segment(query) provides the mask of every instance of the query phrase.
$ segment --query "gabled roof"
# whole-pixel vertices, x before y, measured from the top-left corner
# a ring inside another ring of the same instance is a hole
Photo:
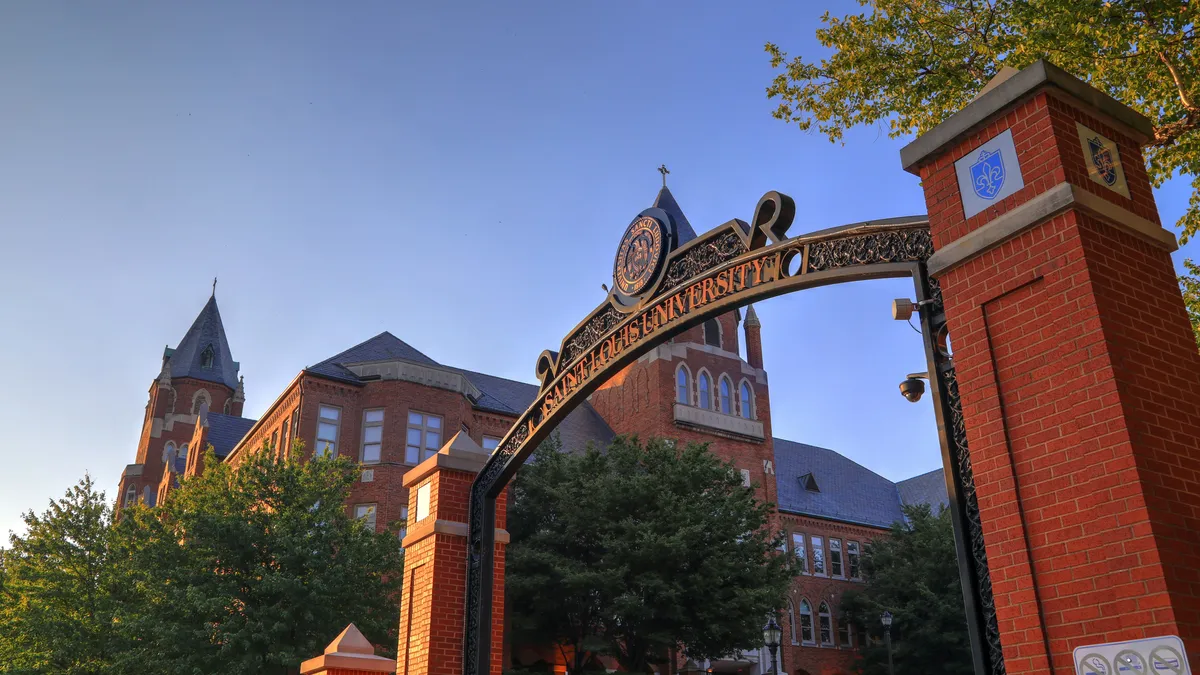
[[[395,359],[399,359],[425,365],[438,366],[437,362],[388,332],[386,331],[306,369],[314,373],[351,382],[360,382],[359,378],[351,371],[341,365]]]
[[[257,421],[256,420],[217,413],[209,412],[206,417],[209,428],[207,436],[208,443],[212,446],[217,457],[224,459],[245,436]]]
[[[923,504],[929,504],[935,513],[949,505],[949,500],[943,469],[937,469],[896,483],[902,502],[906,505]]]
[[[782,511],[886,528],[904,519],[896,486],[890,481],[832,450],[774,437],[775,461],[778,507]],[[805,489],[800,479],[808,473],[820,486],[820,492]]]
[[[668,188],[664,185],[660,190],[652,207],[664,210],[671,216],[675,223],[677,231],[677,245],[681,246],[687,242],[697,237],[696,233]]]
[[[224,384],[231,389],[237,389],[239,364],[232,357],[215,298],[212,295],[176,348],[165,353],[172,378],[187,377]],[[205,367],[202,361],[208,348],[212,350],[212,361],[210,367]]]

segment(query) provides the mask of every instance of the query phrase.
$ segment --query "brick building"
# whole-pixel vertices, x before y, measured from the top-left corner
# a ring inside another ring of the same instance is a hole
[[[347,506],[352,514],[403,539],[409,517],[403,475],[446,444],[466,438],[486,450],[493,449],[520,413],[537,398],[538,386],[440,364],[387,331],[300,371],[257,421],[241,417],[244,394],[237,363],[232,359],[214,296],[174,350],[164,350],[162,372],[151,385],[145,425],[134,464],[127,466],[121,481],[122,505],[140,499],[154,505],[178,484],[178,477],[203,471],[201,449],[211,444],[219,460],[232,462],[265,446],[287,453],[296,439],[302,440],[307,451],[348,455],[363,465]],[[759,320],[751,306],[744,315],[734,311],[694,328],[651,351],[606,383],[558,428],[565,451],[581,449],[590,441],[602,444],[617,434],[667,437],[708,443],[715,453],[732,462],[760,497],[777,505],[772,526],[787,531],[787,552],[802,561],[786,609],[780,672],[812,675],[850,672],[861,637],[838,621],[840,594],[858,582],[861,546],[900,519],[904,502],[946,503],[946,491],[940,470],[895,484],[829,449],[772,437],[768,380],[761,347]],[[755,650],[697,666],[713,671],[756,675],[765,669],[766,654]],[[697,236],[670,192],[664,186],[653,205],[672,215],[681,245]],[[517,663],[536,656],[519,648],[511,656]],[[738,331],[744,332],[745,354],[739,344]]]

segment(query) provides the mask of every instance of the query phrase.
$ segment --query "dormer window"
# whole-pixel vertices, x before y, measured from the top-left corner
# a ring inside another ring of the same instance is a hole
[[[214,361],[214,351],[211,345],[207,345],[203,351],[200,358],[200,364],[203,369],[212,369]]]
[[[804,489],[811,492],[821,492],[812,473],[806,473],[799,478],[799,482]]]
[[[706,345],[712,346],[720,348],[721,344],[720,335],[720,328],[718,322],[714,319],[708,319],[703,325],[704,341]]]

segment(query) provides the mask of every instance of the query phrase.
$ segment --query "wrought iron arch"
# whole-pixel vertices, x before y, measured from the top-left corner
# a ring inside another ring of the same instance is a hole
[[[961,405],[952,361],[947,349],[947,330],[940,288],[928,274],[925,263],[934,251],[926,217],[918,216],[864,222],[793,237],[786,236],[796,210],[792,199],[777,192],[768,192],[759,202],[751,225],[736,218],[667,253],[664,265],[642,295],[634,298],[615,292],[567,335],[558,353],[544,351],[535,368],[541,381],[538,398],[518,419],[473,482],[470,498],[464,644],[464,674],[479,675],[486,672],[492,648],[490,635],[496,500],[531,452],[549,435],[560,422],[612,375],[666,340],[711,318],[756,301],[814,287],[880,278],[911,278],[914,283],[947,482],[976,675],[1004,675],[1005,670]]]

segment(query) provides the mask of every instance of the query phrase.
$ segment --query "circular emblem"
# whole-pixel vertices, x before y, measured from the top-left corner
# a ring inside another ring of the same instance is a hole
[[[650,216],[641,216],[636,219],[625,232],[618,249],[614,267],[614,281],[616,290],[628,296],[635,296],[645,290],[655,278],[664,259],[666,251],[664,227],[658,220]]]

